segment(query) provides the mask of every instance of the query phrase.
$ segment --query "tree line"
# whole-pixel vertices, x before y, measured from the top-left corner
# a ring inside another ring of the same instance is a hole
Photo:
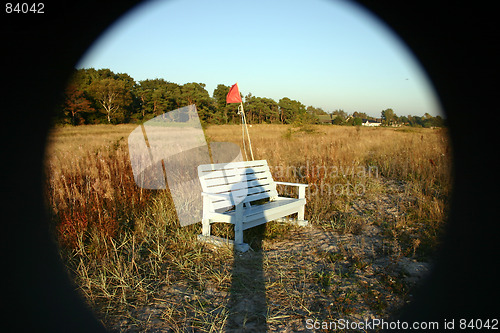
[[[240,122],[237,104],[226,104],[226,97],[230,87],[220,83],[210,96],[205,84],[192,82],[181,85],[161,79],[149,79],[136,82],[131,76],[125,73],[115,73],[108,69],[76,69],[63,94],[61,106],[56,110],[55,123],[72,125],[106,123],[139,123],[169,111],[191,104],[196,104],[201,122],[207,124],[231,124]],[[314,124],[321,123],[329,114],[322,109],[311,106],[306,106],[299,101],[284,97],[277,102],[270,98],[254,96],[250,93],[244,97],[244,108],[248,123]],[[391,109],[382,111],[383,122],[388,125],[400,122],[413,126],[434,126],[442,120],[431,116],[425,118],[409,116],[405,117],[397,117]],[[341,125],[360,125],[361,119],[371,119],[366,114],[355,112],[350,116],[342,110],[335,110],[331,115],[332,122]],[[434,119],[431,125],[427,119]]]
[[[439,115],[434,117],[428,113],[426,113],[422,116],[414,116],[410,115],[404,116],[399,116],[390,108],[381,111],[381,118],[377,118],[369,116],[365,113],[358,112],[356,111],[351,114],[347,114],[344,110],[336,110],[331,113],[332,124],[339,125],[346,125],[355,126],[362,125],[362,123],[367,121],[372,122],[379,122],[385,126],[399,126],[424,127],[428,128],[433,127],[446,127],[446,120]]]

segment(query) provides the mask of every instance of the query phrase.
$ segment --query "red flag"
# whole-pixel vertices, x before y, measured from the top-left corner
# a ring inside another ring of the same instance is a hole
[[[242,102],[240,94],[237,83],[236,82],[230,89],[227,95],[226,100],[227,103],[240,103]]]

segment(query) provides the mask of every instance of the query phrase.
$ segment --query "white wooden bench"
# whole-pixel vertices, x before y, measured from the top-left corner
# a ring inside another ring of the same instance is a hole
[[[243,231],[253,227],[270,221],[277,220],[297,212],[297,224],[304,226],[307,222],[304,218],[304,211],[306,202],[305,195],[305,188],[309,185],[303,184],[280,182],[274,182],[266,160],[259,160],[252,161],[199,165],[198,174],[202,187],[203,209],[202,234],[197,237],[201,240],[217,243],[223,241],[210,235],[210,224],[217,222],[230,223],[235,225],[235,239],[232,243],[237,250],[244,252],[249,249],[249,245],[243,242]],[[277,184],[293,186],[298,186],[298,198],[279,197],[276,187]]]

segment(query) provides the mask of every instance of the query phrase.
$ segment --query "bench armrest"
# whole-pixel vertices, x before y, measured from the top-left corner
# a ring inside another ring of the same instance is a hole
[[[298,195],[299,199],[301,199],[305,198],[305,190],[307,186],[308,188],[308,184],[293,183],[287,182],[275,182],[275,184],[280,185],[297,186],[298,188]]]
[[[275,182],[275,184],[280,185],[297,186],[307,187],[309,185],[307,184],[294,183],[286,182]]]

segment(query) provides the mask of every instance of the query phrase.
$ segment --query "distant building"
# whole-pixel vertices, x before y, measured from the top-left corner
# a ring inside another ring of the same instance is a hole
[[[322,124],[333,124],[333,120],[335,119],[336,115],[329,114],[327,115],[318,115],[319,122]]]
[[[362,126],[376,127],[381,125],[381,121],[377,119],[377,120],[362,119]]]

